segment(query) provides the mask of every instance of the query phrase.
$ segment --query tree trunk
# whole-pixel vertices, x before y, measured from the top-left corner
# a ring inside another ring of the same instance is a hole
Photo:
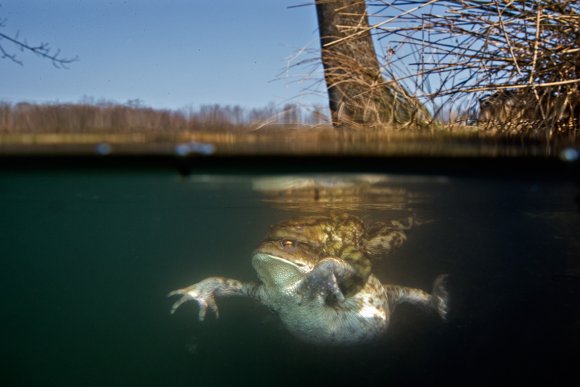
[[[395,81],[386,83],[382,77],[369,26],[365,0],[316,0],[323,64],[333,125],[337,127],[389,127],[393,124],[409,123],[420,109],[416,101]]]

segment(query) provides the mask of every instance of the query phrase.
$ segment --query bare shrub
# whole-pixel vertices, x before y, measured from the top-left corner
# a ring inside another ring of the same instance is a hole
[[[383,56],[382,63],[402,85],[418,96],[423,103],[438,109],[457,103],[470,105],[474,111],[482,109],[479,122],[486,128],[498,131],[550,138],[559,134],[575,138],[580,128],[580,2],[573,0],[494,0],[490,1],[474,0],[372,0],[367,3],[373,14],[371,28],[376,39],[381,42]]]

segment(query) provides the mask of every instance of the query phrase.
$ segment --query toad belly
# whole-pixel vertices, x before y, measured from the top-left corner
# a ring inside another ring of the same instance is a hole
[[[329,304],[320,299],[314,299],[302,302],[284,303],[285,307],[278,310],[279,316],[289,331],[302,340],[315,344],[336,345],[347,345],[368,342],[374,339],[385,331],[388,325],[390,314],[386,297],[381,284],[375,277],[371,276],[365,288],[355,296],[346,299],[342,302]]]

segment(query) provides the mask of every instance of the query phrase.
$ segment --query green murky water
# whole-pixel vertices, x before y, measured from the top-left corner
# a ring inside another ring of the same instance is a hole
[[[364,177],[323,175],[322,189],[316,175],[293,178],[293,187],[250,176],[182,176],[171,170],[5,170],[0,173],[0,218],[2,329],[1,358],[4,386],[42,386],[341,385],[412,385],[454,382],[469,385],[507,379],[553,384],[570,375],[578,360],[580,341],[579,295],[580,217],[575,199],[580,190],[575,182],[526,179],[454,178],[443,176],[386,176]],[[197,322],[195,304],[184,306],[174,315],[168,314],[172,302],[166,292],[217,274],[245,280],[256,279],[250,263],[251,253],[273,223],[284,219],[329,211],[346,212],[377,220],[413,213],[425,222],[410,233],[407,243],[375,267],[375,273],[384,282],[429,289],[437,274],[449,273],[450,311],[448,322],[410,306],[402,306],[395,311],[388,333],[371,345],[345,349],[318,348],[293,338],[267,309],[246,299],[219,299],[220,318]]]

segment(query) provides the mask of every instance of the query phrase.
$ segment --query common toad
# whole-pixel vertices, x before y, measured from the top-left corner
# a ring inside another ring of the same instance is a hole
[[[275,311],[288,329],[296,336],[306,341],[319,344],[343,345],[354,344],[370,341],[385,331],[396,305],[407,302],[427,307],[435,311],[444,319],[447,312],[447,293],[444,287],[444,275],[437,277],[431,294],[419,289],[383,284],[371,272],[371,258],[388,253],[406,240],[406,232],[412,225],[412,217],[406,222],[377,223],[369,227],[357,216],[342,215],[304,217],[283,222],[275,226],[253,254],[252,263],[260,282],[246,282],[220,277],[211,277],[185,288],[172,291],[169,295],[183,296],[171,308],[172,313],[185,302],[195,300],[199,305],[199,319],[203,320],[209,307],[218,317],[217,296],[250,296]]]

